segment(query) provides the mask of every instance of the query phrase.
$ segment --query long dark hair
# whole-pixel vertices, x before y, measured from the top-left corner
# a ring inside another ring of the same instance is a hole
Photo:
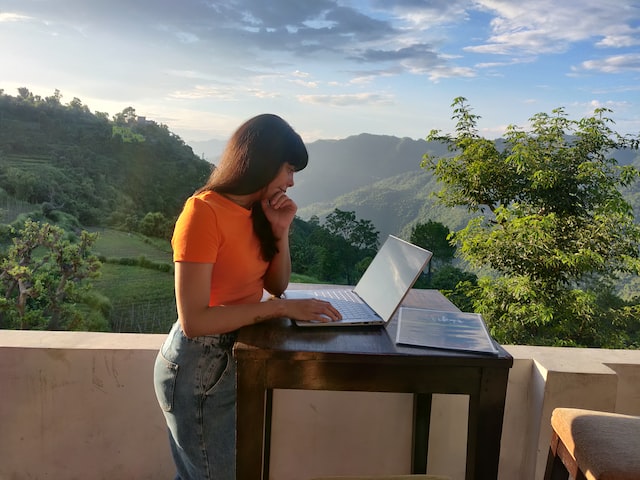
[[[225,149],[218,164],[213,171],[205,185],[195,193],[211,190],[222,194],[243,195],[252,194],[264,188],[275,178],[283,164],[290,164],[298,171],[306,167],[308,160],[308,153],[303,141],[290,125],[277,115],[271,114],[261,114],[246,121],[234,132]],[[262,256],[267,261],[271,261],[277,252],[276,240],[270,224],[265,215],[260,202],[255,202],[252,206],[252,218],[254,230],[260,242]]]

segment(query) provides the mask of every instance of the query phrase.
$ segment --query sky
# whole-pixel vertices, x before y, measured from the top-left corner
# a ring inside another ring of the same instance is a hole
[[[451,103],[462,95],[479,118],[479,132],[488,138],[498,138],[510,124],[526,129],[532,115],[562,107],[571,118],[579,119],[602,107],[612,109],[613,129],[624,134],[640,134],[640,0],[120,0],[0,0],[0,89],[14,97],[21,86],[44,98],[59,91],[65,104],[77,98],[92,111],[114,115],[131,106],[137,114],[163,124],[185,141],[226,140],[243,121],[264,111],[280,115],[309,142],[319,139],[338,139],[364,133],[424,139],[433,128],[450,134],[454,128]]]

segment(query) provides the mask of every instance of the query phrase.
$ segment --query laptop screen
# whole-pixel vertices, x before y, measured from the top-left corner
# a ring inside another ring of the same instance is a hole
[[[373,260],[356,286],[354,290],[385,322],[389,320],[432,256],[431,252],[400,239],[390,235],[385,242]]]

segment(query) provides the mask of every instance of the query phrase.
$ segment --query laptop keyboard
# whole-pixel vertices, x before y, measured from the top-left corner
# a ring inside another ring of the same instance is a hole
[[[344,289],[346,290],[331,290],[323,291],[321,290],[315,293],[316,296],[329,300],[334,307],[338,310],[344,319],[349,318],[371,318],[374,314],[371,308],[366,304],[355,294],[350,290]]]

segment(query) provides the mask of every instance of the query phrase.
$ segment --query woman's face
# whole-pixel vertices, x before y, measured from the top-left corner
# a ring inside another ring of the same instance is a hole
[[[284,163],[276,176],[267,186],[265,190],[265,198],[271,199],[280,193],[286,193],[287,189],[294,186],[294,182],[293,177],[296,169],[290,164]]]

